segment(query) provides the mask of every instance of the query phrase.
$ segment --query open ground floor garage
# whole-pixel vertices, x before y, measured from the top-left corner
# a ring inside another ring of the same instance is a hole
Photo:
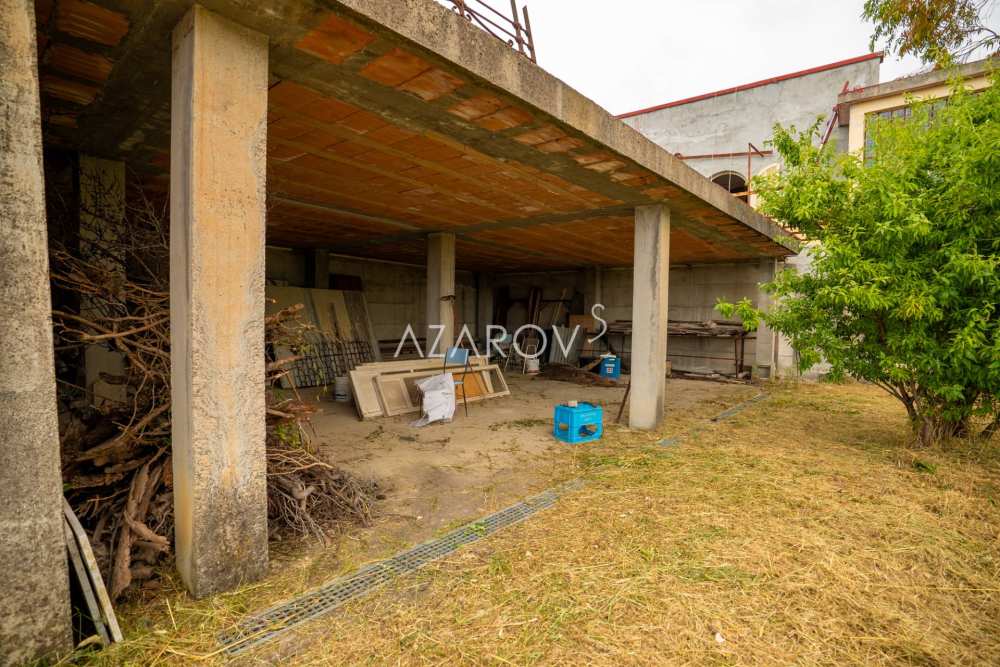
[[[0,467],[0,567],[27,573],[0,591],[0,631],[0,646],[12,645],[24,660],[66,648],[69,640],[67,564],[61,512],[69,407],[82,408],[95,420],[108,405],[131,406],[140,395],[155,408],[138,420],[134,413],[73,455],[101,466],[84,484],[126,483],[111,550],[128,555],[133,538],[145,548],[168,548],[185,587],[198,598],[255,582],[268,573],[267,419],[275,413],[265,381],[279,357],[264,343],[270,319],[268,290],[309,290],[310,320],[343,344],[333,321],[363,335],[374,362],[394,356],[393,342],[409,328],[426,344],[430,330],[439,335],[439,351],[460,342],[466,328],[482,346],[490,326],[556,328],[600,310],[609,326],[606,349],[623,356],[631,388],[625,418],[633,429],[653,431],[703,385],[667,383],[667,369],[772,374],[779,357],[770,332],[760,331],[743,347],[696,337],[667,345],[672,323],[711,320],[716,298],[764,300],[758,289],[797,244],[771,221],[714,185],[504,44],[428,0],[264,3],[157,1],[134,7],[115,2],[13,2],[0,6],[4,23],[0,179],[13,194],[0,204],[9,228],[0,241],[0,342],[10,351],[0,369],[3,455]],[[509,465],[511,484],[533,480],[531,458],[553,446],[540,431],[556,402],[593,397],[612,408],[622,388],[588,388],[511,378],[511,396],[478,402],[454,421],[448,443],[433,443],[434,426],[411,435],[398,418],[360,422],[324,409],[315,419],[323,450],[331,459],[349,455],[355,441],[397,485],[399,514],[430,513],[428,489],[443,486],[455,507],[463,504],[459,490],[499,476],[488,465]],[[90,327],[97,292],[116,293],[141,272],[156,285],[131,292],[103,328]],[[167,490],[171,536],[157,536],[131,514],[149,509],[148,480]],[[53,319],[94,345],[70,367],[53,361]],[[102,277],[71,299],[64,291],[83,271]],[[156,467],[123,459],[139,446],[152,449]],[[150,338],[126,350],[110,342],[135,333]],[[469,477],[433,477],[450,466],[469,466]],[[49,256],[59,271],[76,266],[50,286]],[[83,393],[71,401],[61,400],[67,385]],[[415,442],[426,454],[406,464]]]

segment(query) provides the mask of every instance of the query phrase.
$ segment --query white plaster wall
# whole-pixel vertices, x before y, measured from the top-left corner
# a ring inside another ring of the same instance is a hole
[[[746,151],[748,142],[752,142],[758,149],[765,150],[775,122],[787,126],[791,124],[800,129],[810,126],[820,116],[828,118],[846,81],[852,87],[877,84],[879,80],[879,60],[873,59],[866,61],[747,90],[668,108],[625,119],[626,123],[671,152],[692,155]],[[708,177],[726,170],[746,174],[746,157],[738,158],[687,160],[688,165]],[[753,158],[752,173],[756,174],[777,159],[773,156]],[[847,150],[844,131],[837,131],[834,136],[838,139],[838,149]]]

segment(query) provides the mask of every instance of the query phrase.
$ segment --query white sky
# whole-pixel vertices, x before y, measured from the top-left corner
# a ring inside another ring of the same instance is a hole
[[[528,5],[540,65],[614,114],[625,112],[869,53],[870,26],[861,19],[862,0],[518,0],[518,5]],[[920,70],[918,60],[887,57],[880,68],[883,82]],[[509,0],[486,0],[505,14],[510,12]]]

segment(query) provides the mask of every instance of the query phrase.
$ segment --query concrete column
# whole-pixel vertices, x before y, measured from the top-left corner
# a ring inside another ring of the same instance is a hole
[[[213,594],[261,577],[267,569],[264,330],[265,225],[265,165],[268,65],[268,39],[195,5],[173,31],[171,131],[171,288],[172,404],[176,563],[185,584],[195,597]]]
[[[330,289],[330,269],[329,252],[324,249],[317,249],[313,251],[313,269],[314,273],[313,280],[313,287],[319,289]]]
[[[487,326],[492,324],[495,302],[494,291],[495,276],[491,273],[478,273],[477,278],[477,301],[476,334],[484,343],[479,352],[486,354],[485,344],[487,333]]]
[[[596,304],[603,304],[603,276],[601,267],[595,266],[585,270],[584,275],[585,282],[584,289],[584,299],[585,313],[590,315],[592,307]]]
[[[663,416],[666,371],[670,222],[670,212],[664,205],[638,207],[635,212],[633,302],[631,354],[630,427],[640,429],[651,430],[657,427]]]
[[[30,0],[0,0],[0,159],[0,391],[0,665],[18,665],[50,658],[72,647],[67,566],[62,519],[62,496],[55,384],[39,102],[36,55],[34,5]]]
[[[772,380],[778,378],[778,362],[777,358],[778,344],[776,333],[762,323],[756,333],[755,350],[755,362],[753,370],[753,375],[759,378]],[[757,303],[758,308],[765,311],[769,310],[772,300],[771,295],[759,288],[762,283],[774,280],[778,260],[772,259],[765,259],[760,262],[759,278],[757,285],[758,292]]]
[[[80,154],[79,161],[80,233],[80,254],[116,274],[125,274],[123,257],[111,255],[110,248],[118,239],[125,216],[125,168],[123,162],[102,159]],[[122,376],[125,371],[123,355],[109,348],[99,345],[88,345],[85,351],[85,383],[90,399],[97,406],[107,400],[119,402],[126,400],[126,385],[110,383],[102,379],[102,373],[113,376]],[[91,307],[86,298],[81,304],[81,313],[87,313]]]
[[[427,346],[426,354],[444,354],[447,348],[453,345],[455,340],[455,235],[451,233],[436,233],[428,235],[427,283]],[[430,349],[438,334],[438,329],[431,329],[431,325],[445,325],[437,349]]]

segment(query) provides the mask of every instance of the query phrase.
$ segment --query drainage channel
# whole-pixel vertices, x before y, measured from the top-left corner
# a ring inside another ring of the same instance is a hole
[[[574,479],[500,511],[450,532],[442,537],[422,544],[388,559],[365,566],[353,573],[332,581],[324,586],[244,620],[233,629],[219,636],[225,654],[235,655],[270,641],[285,632],[308,621],[329,613],[350,600],[358,599],[397,577],[414,571],[427,564],[450,554],[462,547],[522,521],[541,510],[551,507],[562,496],[583,486],[584,480]]]
[[[502,529],[520,522],[540,511],[553,506],[560,497],[583,486],[585,480],[575,479],[548,490],[514,505],[452,531],[440,538],[419,545],[388,559],[365,566],[353,573],[334,580],[322,587],[245,619],[233,629],[219,636],[223,651],[229,655],[235,655],[266,643],[297,626],[329,613],[349,601],[363,597],[389,581],[457,551],[460,547],[480,540]],[[709,418],[711,422],[720,422],[769,397],[765,392]],[[675,444],[681,441],[680,437],[659,441],[663,444]],[[697,427],[689,436],[701,429]]]

